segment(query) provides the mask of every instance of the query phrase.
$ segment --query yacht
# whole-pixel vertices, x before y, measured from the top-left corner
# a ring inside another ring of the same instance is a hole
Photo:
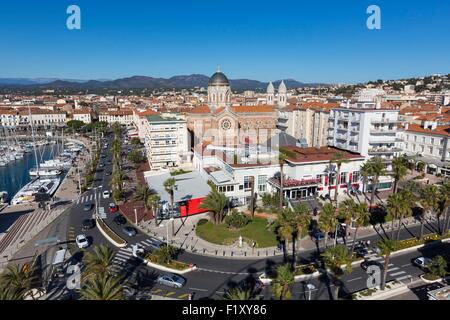
[[[53,177],[58,176],[62,174],[62,171],[57,169],[39,169],[39,170],[36,168],[29,170],[30,177],[31,176],[51,177]]]
[[[26,203],[30,203],[34,201],[35,197],[38,193],[43,194],[48,194],[49,196],[53,196],[59,186],[60,182],[61,182],[59,178],[36,178],[30,182],[21,189],[19,191],[13,198],[11,201],[12,205],[22,204]]]
[[[40,168],[51,169],[57,168],[58,169],[67,169],[73,166],[71,161],[62,161],[59,159],[54,159],[52,160],[47,160],[40,164]]]

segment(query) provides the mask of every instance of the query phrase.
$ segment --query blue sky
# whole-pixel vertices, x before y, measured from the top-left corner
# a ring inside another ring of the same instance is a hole
[[[287,0],[283,1],[243,0],[214,1],[208,0],[132,0],[122,1],[88,0],[28,1],[3,1],[0,5],[0,77],[56,77],[86,79],[108,79],[136,75],[163,77],[193,73],[212,74],[218,66],[231,78],[250,78],[264,81],[291,78],[306,82],[353,82],[450,72],[450,1],[442,0],[323,0],[319,1]],[[81,6],[82,30],[71,31],[66,28],[66,8],[73,3]],[[366,8],[372,4],[380,5],[382,15],[382,29],[374,31],[366,29]]]

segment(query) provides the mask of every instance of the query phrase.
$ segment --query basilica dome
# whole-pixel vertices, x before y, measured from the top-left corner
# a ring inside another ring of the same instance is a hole
[[[230,84],[230,83],[227,77],[221,72],[219,71],[212,75],[212,76],[209,81],[209,86],[229,86]]]

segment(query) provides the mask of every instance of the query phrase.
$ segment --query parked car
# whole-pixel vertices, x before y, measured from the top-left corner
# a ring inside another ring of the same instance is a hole
[[[152,239],[150,239],[146,241],[153,250],[158,250],[167,245],[165,242],[162,242],[158,240]]]
[[[105,175],[107,176],[111,176],[111,172],[106,172]]]
[[[173,274],[167,273],[169,274],[164,274],[158,277],[156,281],[159,284],[175,288],[181,288],[185,285],[186,281],[185,279],[175,274]]]
[[[123,225],[127,223],[127,221],[125,217],[119,214],[119,215],[116,216],[113,220],[113,222],[117,225]]]
[[[110,192],[108,191],[103,191],[103,198],[105,199],[109,199],[110,197]]]
[[[84,219],[82,225],[82,229],[83,231],[91,229],[95,227],[95,220],[91,219]]]
[[[114,213],[118,211],[118,208],[116,204],[112,203],[109,204],[109,209],[110,213]]]
[[[135,236],[137,233],[136,229],[130,226],[126,226],[122,228],[122,231],[126,234],[131,237]]]
[[[371,266],[376,266],[380,268],[381,270],[383,269],[383,265],[380,263],[376,261],[372,260],[364,260],[360,265],[360,266],[365,272]]]
[[[427,269],[432,260],[430,258],[424,257],[419,257],[413,260],[413,264],[417,266],[422,269]]]
[[[354,251],[357,257],[364,257],[369,254],[369,253],[366,247],[362,246],[355,246]]]
[[[258,278],[260,282],[264,285],[270,285],[270,284],[273,280],[273,279],[269,277],[266,273],[262,273]]]
[[[93,204],[91,203],[86,203],[83,208],[84,211],[87,212],[91,211],[93,207]]]
[[[76,242],[77,246],[81,249],[89,247],[89,242],[86,236],[82,234],[76,237]]]
[[[314,240],[316,241],[320,241],[324,239],[325,237],[324,233],[317,229],[313,231],[311,235]]]
[[[263,289],[264,285],[259,279],[251,277],[248,277],[240,282],[237,287],[241,289],[242,290],[247,291],[247,290],[251,292],[253,297],[256,295],[260,294]]]

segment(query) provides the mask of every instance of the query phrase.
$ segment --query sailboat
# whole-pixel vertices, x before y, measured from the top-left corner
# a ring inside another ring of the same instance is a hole
[[[32,134],[33,143],[33,147],[36,165],[37,165],[36,174],[37,177],[20,189],[11,201],[11,204],[14,205],[26,203],[30,203],[35,201],[35,196],[39,194],[48,194],[46,195],[51,196],[55,193],[61,182],[59,178],[44,178],[40,176],[41,170],[39,164],[36,148],[36,144],[35,140],[34,129],[31,119],[31,110],[29,106],[29,116]]]

